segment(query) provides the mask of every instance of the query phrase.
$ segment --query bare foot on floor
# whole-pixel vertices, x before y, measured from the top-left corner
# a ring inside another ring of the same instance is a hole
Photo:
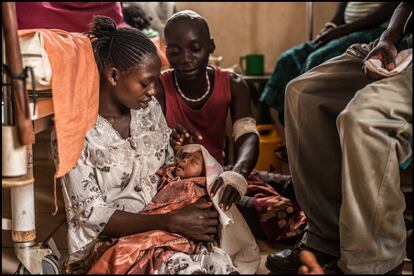
[[[301,262],[302,262],[302,266],[298,269],[298,274],[325,274],[325,272],[322,267],[318,262],[316,257],[312,252],[305,250],[304,250],[300,253],[299,257]]]

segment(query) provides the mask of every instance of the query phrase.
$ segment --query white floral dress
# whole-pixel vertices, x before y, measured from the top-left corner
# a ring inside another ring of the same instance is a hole
[[[123,139],[110,123],[99,115],[94,127],[89,130],[85,138],[84,147],[80,157],[74,168],[61,179],[63,194],[68,225],[68,234],[69,262],[80,260],[89,253],[89,249],[93,246],[101,232],[112,215],[117,209],[133,213],[138,213],[150,202],[157,190],[158,179],[155,173],[162,166],[171,163],[174,159],[174,153],[169,144],[169,138],[171,131],[167,125],[159,104],[154,97],[146,109],[131,110],[130,135],[129,139]],[[52,135],[52,144],[56,143],[53,133]]]
[[[92,247],[99,241],[98,237],[113,213],[117,210],[138,213],[150,202],[156,193],[159,179],[155,174],[158,169],[173,162],[175,157],[169,141],[171,131],[168,127],[158,101],[153,97],[146,109],[131,110],[130,135],[129,139],[123,139],[107,120],[98,115],[96,125],[86,134],[83,151],[77,163],[73,169],[61,179],[62,188],[68,225],[68,240],[69,258],[63,261],[66,273],[75,273],[72,263],[83,263],[83,259],[89,256]],[[173,254],[168,261],[157,270],[155,274],[185,274],[197,271],[207,273],[227,274],[237,271],[228,254],[218,248],[213,252],[208,252],[204,246],[199,254],[189,255],[178,252]],[[52,136],[52,146],[56,151],[56,139],[53,131]],[[57,154],[53,157],[57,160]],[[84,272],[81,267],[79,271]]]

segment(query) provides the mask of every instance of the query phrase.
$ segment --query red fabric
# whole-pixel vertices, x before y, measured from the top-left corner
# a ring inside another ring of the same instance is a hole
[[[202,243],[197,243],[188,240],[180,235],[166,232],[159,230],[135,234],[115,239],[105,244],[105,247],[110,246],[91,267],[87,274],[137,274],[141,275],[146,274],[154,274],[161,266],[165,262],[176,252],[182,252],[189,255],[199,253]]]
[[[93,265],[88,272],[88,274],[152,274],[176,252],[182,252],[188,254],[195,254],[199,252],[203,243],[191,241],[178,234],[170,233],[159,230],[154,230],[122,237],[103,244],[103,247],[98,247],[97,250],[90,259],[94,261]],[[158,187],[158,191],[151,201],[140,213],[143,214],[165,214],[191,204],[206,195],[206,177],[198,177],[185,179],[175,178],[173,173],[177,165],[173,165],[161,169],[158,173],[162,180]],[[98,258],[98,254],[103,254]]]
[[[107,16],[113,19],[119,27],[125,27],[129,26],[123,21],[122,8],[120,2],[16,2],[16,12],[18,27],[20,29],[47,28],[48,29],[60,29],[69,32],[84,32],[90,30],[90,24],[93,16],[98,15]]]
[[[258,215],[263,231],[268,241],[275,242],[290,238],[302,234],[307,223],[307,219],[304,213],[296,203],[289,199],[281,196],[274,188],[260,179],[256,172],[252,172],[247,180],[248,184],[246,195],[254,198],[254,207],[257,215]]]
[[[164,71],[161,76],[161,80],[165,91],[166,113],[166,120],[169,127],[172,128],[179,124],[186,128],[192,128],[199,132],[203,137],[201,143],[220,164],[224,164],[224,158],[223,154],[224,146],[224,138],[226,119],[227,113],[231,99],[230,72],[217,67],[215,67],[214,87],[208,100],[201,109],[195,110],[189,107],[179,94],[174,83],[173,70]]]

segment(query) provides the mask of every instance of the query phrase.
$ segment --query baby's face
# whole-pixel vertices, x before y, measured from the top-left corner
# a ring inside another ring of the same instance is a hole
[[[177,176],[183,179],[186,178],[198,177],[201,176],[203,169],[203,157],[201,151],[197,151],[197,152],[187,154],[183,154],[183,158],[179,161],[175,172],[176,176]]]

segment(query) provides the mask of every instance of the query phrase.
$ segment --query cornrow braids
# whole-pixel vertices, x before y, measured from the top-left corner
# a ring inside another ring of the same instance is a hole
[[[140,65],[144,58],[149,55],[153,55],[158,56],[158,49],[150,39],[142,32],[134,28],[117,28],[113,19],[105,16],[94,16],[92,23],[92,31],[86,33],[91,37],[92,45],[94,52],[95,58],[99,71],[103,73],[107,65],[113,66],[122,72],[127,71]]]

